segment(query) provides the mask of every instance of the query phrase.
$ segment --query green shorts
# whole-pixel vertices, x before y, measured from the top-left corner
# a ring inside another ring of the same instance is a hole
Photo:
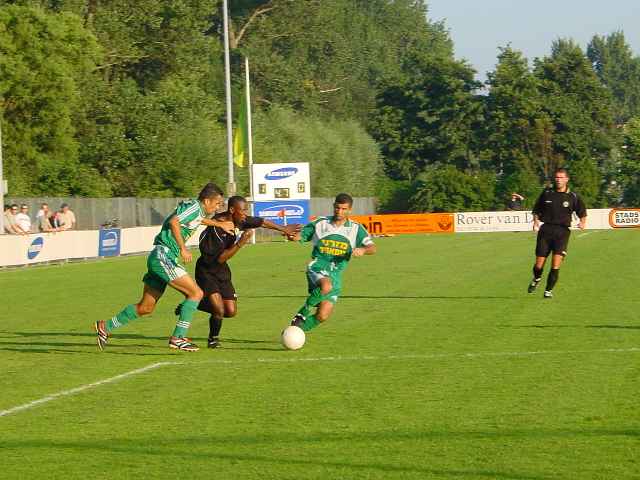
[[[148,286],[160,292],[164,292],[167,286],[170,282],[188,274],[186,270],[173,256],[168,248],[160,245],[156,245],[147,258],[147,264],[148,270],[142,280]]]
[[[319,282],[321,278],[329,278],[332,284],[332,289],[327,296],[327,300],[333,304],[337,303],[341,291],[342,283],[342,270],[338,270],[333,263],[322,262],[315,259],[308,264],[306,272],[309,293],[319,286]]]

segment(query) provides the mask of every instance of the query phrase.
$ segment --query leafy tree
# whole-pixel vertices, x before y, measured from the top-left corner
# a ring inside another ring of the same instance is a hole
[[[100,57],[100,49],[94,37],[84,29],[78,17],[69,13],[47,14],[39,8],[24,6],[8,5],[0,8],[0,97],[2,101],[3,131],[6,176],[9,180],[11,192],[15,195],[42,194],[56,195],[83,194],[91,192],[109,192],[108,186],[94,170],[78,163],[78,144],[75,138],[74,121],[75,112],[81,102],[81,93],[86,79]]]
[[[623,151],[624,151],[619,179],[622,183],[623,191],[622,203],[627,206],[634,207],[640,207],[640,118],[636,117],[629,120],[624,129]]]
[[[614,102],[614,111],[616,122],[621,125],[631,117],[640,115],[640,58],[633,55],[632,49],[627,42],[622,30],[605,36],[594,35],[587,49],[587,55],[592,63],[593,67],[603,84],[611,91]]]

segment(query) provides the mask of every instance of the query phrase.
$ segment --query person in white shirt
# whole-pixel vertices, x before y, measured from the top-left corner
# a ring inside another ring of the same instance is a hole
[[[29,215],[29,207],[25,204],[21,204],[20,212],[15,215],[15,220],[16,222],[24,232],[31,232],[31,219]]]
[[[60,211],[57,216],[61,224],[61,230],[66,230],[75,229],[76,223],[76,218],[74,212],[70,210],[69,205],[64,202],[61,206]]]

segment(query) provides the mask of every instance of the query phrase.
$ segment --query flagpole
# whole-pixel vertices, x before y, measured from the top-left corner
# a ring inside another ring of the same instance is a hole
[[[252,217],[255,214],[253,193],[253,174],[252,170],[253,164],[252,133],[252,121],[251,102],[250,83],[249,62],[247,57],[245,57],[245,76],[246,106],[247,118],[248,162],[249,185],[250,203],[250,210]],[[254,234],[252,237],[252,244],[256,244],[256,238]]]
[[[232,111],[231,98],[230,59],[229,52],[228,9],[227,0],[223,0],[223,26],[224,48],[225,78],[226,111],[227,129],[227,145],[228,171],[227,196],[231,196],[236,194],[236,188],[234,176],[233,155]]]

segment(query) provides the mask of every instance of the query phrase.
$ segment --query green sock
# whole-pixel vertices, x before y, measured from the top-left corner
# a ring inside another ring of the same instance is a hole
[[[106,322],[106,330],[109,332],[117,328],[125,325],[129,323],[129,322],[138,318],[135,305],[128,305],[119,313]]]
[[[318,326],[320,322],[316,317],[315,315],[311,315],[307,317],[306,317],[305,321],[302,323],[301,327],[303,331],[307,332]]]
[[[189,300],[187,299],[182,302],[178,321],[172,335],[175,337],[185,337],[186,334],[190,326],[194,312],[195,312],[200,301]]]

